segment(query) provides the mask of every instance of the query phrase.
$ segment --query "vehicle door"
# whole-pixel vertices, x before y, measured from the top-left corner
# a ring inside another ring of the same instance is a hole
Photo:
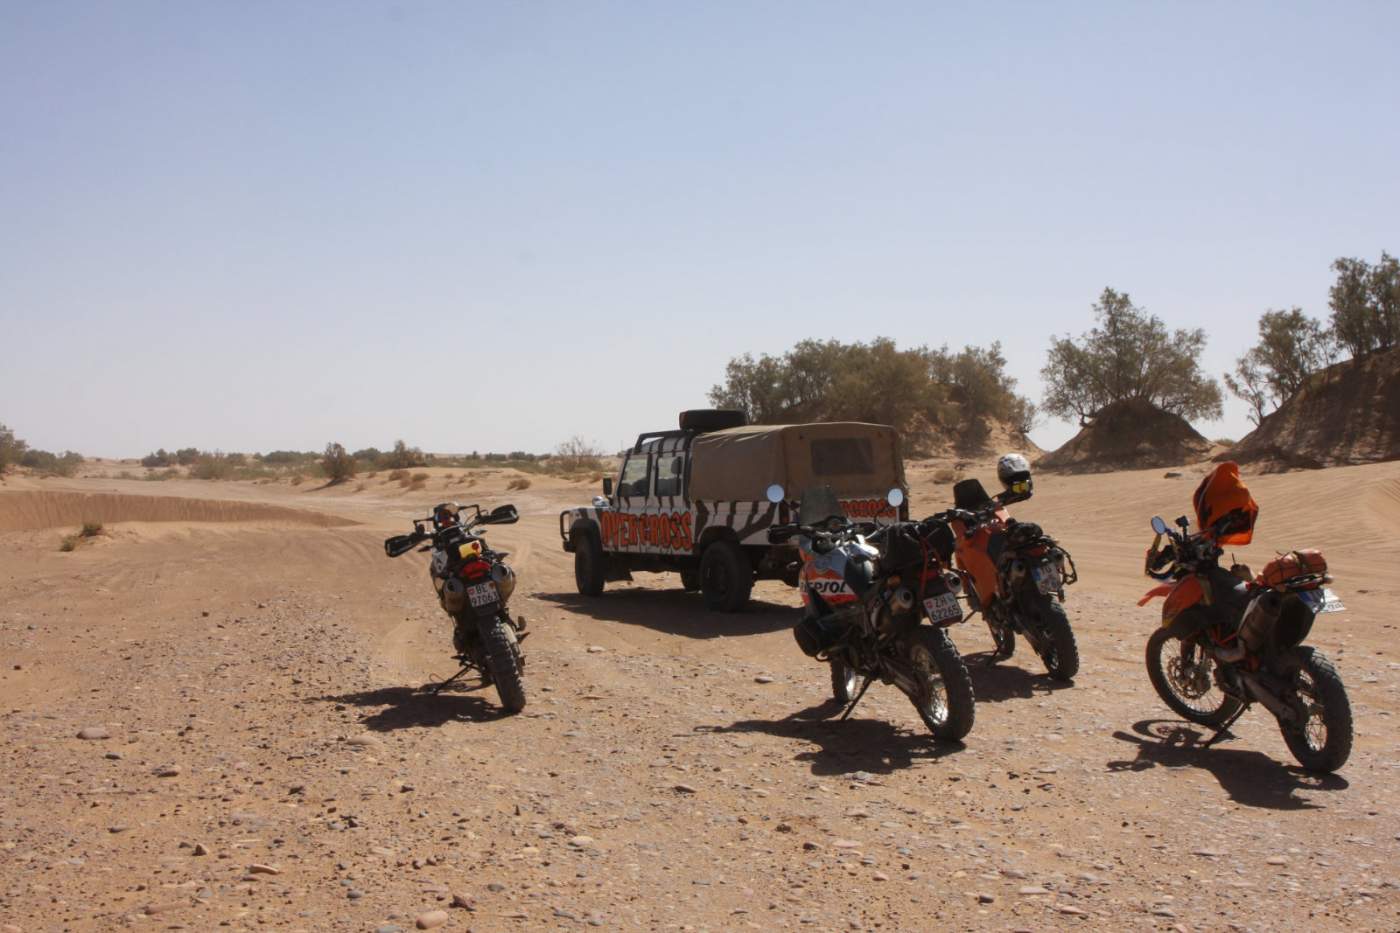
[[[633,553],[640,553],[647,549],[643,547],[643,531],[652,478],[652,454],[648,451],[630,453],[622,467],[616,492],[616,507],[602,529],[604,549]]]
[[[660,450],[654,456],[654,475],[652,495],[647,504],[647,528],[644,538],[649,552],[669,554],[679,552],[688,552],[691,548],[690,536],[687,532],[690,523],[684,505],[684,485],[685,455],[679,450]]]

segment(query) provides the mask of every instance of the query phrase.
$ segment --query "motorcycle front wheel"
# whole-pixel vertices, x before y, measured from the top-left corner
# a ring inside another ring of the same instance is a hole
[[[525,709],[526,699],[523,683],[520,651],[514,627],[501,617],[481,621],[482,652],[503,708],[511,715]]]
[[[946,741],[959,741],[969,733],[974,723],[975,701],[971,679],[957,648],[943,629],[921,626],[910,635],[909,658],[918,687],[908,695],[918,713],[935,738]]]
[[[1240,709],[1240,701],[1223,693],[1216,684],[1215,665],[1219,663],[1207,650],[1193,641],[1182,641],[1168,628],[1158,628],[1149,639],[1146,650],[1146,664],[1150,681],[1158,694],[1171,710],[1190,722],[1218,728]]]
[[[1078,672],[1080,663],[1076,639],[1063,605],[1051,595],[1037,592],[1031,601],[1037,620],[1044,648],[1040,656],[1049,674],[1054,679],[1067,682],[1072,680]]]
[[[1328,658],[1311,647],[1301,647],[1296,650],[1298,665],[1293,675],[1292,687],[1299,703],[1292,704],[1306,711],[1307,717],[1302,723],[1279,723],[1283,738],[1293,756],[1307,771],[1332,772],[1340,769],[1349,757],[1353,735],[1351,710],[1342,680]]]
[[[829,662],[832,686],[834,699],[843,704],[849,703],[855,696],[859,686],[859,676],[853,667],[848,666],[844,660],[838,657],[832,657]]]

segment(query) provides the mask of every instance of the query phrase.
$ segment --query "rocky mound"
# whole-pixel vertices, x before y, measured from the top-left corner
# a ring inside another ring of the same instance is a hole
[[[1145,400],[1132,399],[1114,403],[1101,410],[1090,423],[1065,444],[1036,462],[1037,468],[1054,471],[1081,473],[1104,472],[1122,469],[1142,469],[1176,465],[1201,460],[1209,455],[1212,444],[1181,417],[1165,412]]]
[[[1358,360],[1339,363],[1315,375],[1312,380],[1223,456],[1242,462],[1265,463],[1276,468],[1312,468],[1400,459],[1400,347]]]

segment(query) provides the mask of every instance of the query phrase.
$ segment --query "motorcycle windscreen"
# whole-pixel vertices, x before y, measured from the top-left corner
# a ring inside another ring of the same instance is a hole
[[[1240,476],[1238,463],[1226,461],[1221,463],[1204,478],[1193,495],[1198,529],[1212,537],[1220,545],[1248,545],[1252,540],[1252,533],[1258,514],[1258,506]]]
[[[806,489],[802,494],[798,515],[798,524],[809,525],[818,525],[832,518],[844,518],[844,512],[837,494],[830,486],[823,485]]]

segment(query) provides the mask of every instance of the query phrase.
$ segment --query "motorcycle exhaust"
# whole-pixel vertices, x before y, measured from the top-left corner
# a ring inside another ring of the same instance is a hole
[[[448,578],[444,583],[440,595],[444,609],[450,613],[456,613],[465,608],[467,602],[466,587],[458,578]]]
[[[509,599],[515,587],[516,579],[513,570],[507,565],[503,563],[496,563],[491,570],[491,576],[497,587],[500,601],[503,606]]]

